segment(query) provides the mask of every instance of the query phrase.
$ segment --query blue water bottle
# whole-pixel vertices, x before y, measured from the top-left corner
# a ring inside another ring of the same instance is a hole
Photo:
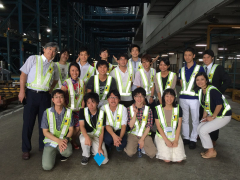
[[[138,143],[138,157],[141,158],[142,157],[142,153],[140,148]]]

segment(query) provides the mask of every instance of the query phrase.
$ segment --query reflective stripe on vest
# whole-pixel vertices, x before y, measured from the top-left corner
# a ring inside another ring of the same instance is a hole
[[[103,94],[100,94],[100,90],[99,79],[99,75],[95,75],[94,78],[94,92],[98,94],[99,96],[100,101],[102,100],[106,100],[107,95],[110,89],[111,84],[112,80],[112,78],[113,77],[109,76],[107,78],[106,86],[105,86]]]
[[[85,75],[82,79],[84,82],[84,84],[86,84],[90,78],[94,73],[95,68],[90,65],[89,66],[89,67],[86,74]]]
[[[141,127],[137,118],[136,119],[134,126],[134,128],[128,133],[130,133],[137,136],[141,137],[143,134],[145,130],[145,127],[147,123],[149,110],[149,106],[145,106],[145,109],[144,109],[142,118]],[[130,106],[130,112],[132,118],[134,114],[133,107],[133,106]]]
[[[103,111],[99,109],[98,121],[97,121],[96,125],[96,129],[93,128],[93,127],[90,120],[90,116],[88,111],[88,107],[85,107],[84,110],[84,115],[86,120],[88,124],[88,125],[94,129],[93,131],[93,132],[90,133],[93,135],[99,137],[101,135],[103,122],[104,115],[104,111]]]
[[[124,88],[121,76],[120,71],[119,69],[118,71],[116,67],[114,70],[115,71],[115,75],[118,86],[118,89],[121,96],[130,96],[132,94],[131,90],[131,86],[132,80],[133,72],[129,67],[128,70],[128,79],[126,84]]]
[[[129,59],[128,62],[128,66],[131,70],[132,68],[132,73],[134,71],[133,68],[132,63],[132,59]],[[140,62],[139,61],[137,71],[140,71],[138,70],[143,69],[142,63]]]
[[[221,93],[217,88],[211,85],[209,85],[206,90],[205,102],[205,106],[204,107],[201,103],[202,95],[202,90],[201,88],[198,92],[199,101],[201,105],[207,113],[211,115],[212,117],[213,113],[211,112],[210,101],[210,92],[213,88],[214,89]],[[227,101],[224,95],[222,93],[222,97],[224,108],[224,109],[222,113],[222,116],[218,116],[216,117],[220,118],[224,117],[227,111],[231,110],[231,107]]]
[[[44,91],[48,91],[50,88],[49,84],[52,77],[54,70],[54,66],[53,68],[54,63],[51,61],[48,69],[45,75],[43,75],[43,63],[42,56],[37,56],[36,54],[36,72],[34,81],[31,83],[27,83],[26,85],[31,88],[40,90]]]
[[[119,129],[121,129],[122,117],[123,105],[119,104],[118,105],[116,110],[117,112],[116,119],[114,119],[112,113],[110,109],[109,104],[105,104],[107,105],[104,105],[105,113],[106,113],[108,122],[111,127],[113,127],[115,131]]]
[[[150,95],[151,93],[151,88],[153,87],[154,79],[154,69],[152,68],[150,68],[150,77],[151,75],[150,80],[150,85],[149,83],[146,75],[143,68],[139,71],[141,75],[141,76],[145,91],[146,91],[146,95]]]
[[[164,89],[163,90],[163,85],[162,81],[161,72],[160,72],[156,74],[157,81],[159,86],[159,91],[160,89],[161,96],[163,96],[163,93],[165,89],[171,88],[172,83],[174,78],[175,73],[171,72],[169,72],[168,79]]]
[[[71,78],[69,78],[66,80],[68,87],[69,99],[68,108],[69,108],[74,111],[79,111],[81,107],[81,103],[83,99],[83,88],[84,84],[83,80],[78,79],[78,92],[77,90],[79,97],[78,95],[78,99],[75,98],[76,95],[73,85]],[[80,89],[79,87],[80,84]]]
[[[212,79],[214,75],[216,69],[218,65],[219,64],[214,64],[212,67],[208,76],[210,84],[211,82],[212,84]]]
[[[51,112],[51,108],[49,108],[45,111],[47,112],[47,116],[49,128],[50,133],[54,135],[56,137],[60,139],[63,139],[66,135],[68,131],[71,121],[72,111],[70,109],[66,109],[63,120],[62,119],[61,130],[59,131],[57,130],[56,125],[56,121],[55,116],[53,112]],[[46,137],[45,138],[43,141],[45,143],[50,143],[54,146],[58,145],[58,143]]]
[[[164,111],[162,107],[162,105],[159,105],[155,107],[158,115],[159,122],[167,138],[172,140],[175,139],[175,134],[178,121],[179,113],[179,105],[176,107],[172,109],[172,110],[171,127],[168,127],[167,124]],[[161,133],[156,132],[159,137],[161,138],[163,137],[159,134]]]
[[[60,66],[58,61],[57,63],[54,63],[57,65],[59,74],[59,78],[58,82],[55,87],[54,89],[60,89],[65,79],[62,79],[62,76]],[[69,64],[71,63],[66,62],[67,68],[68,70],[69,68]],[[67,71],[67,75],[66,80],[68,77],[68,73]]]
[[[182,90],[180,92],[181,95],[186,95],[195,96],[195,92],[192,90],[193,88],[195,77],[199,70],[201,66],[200,65],[196,65],[190,78],[188,83],[187,83],[185,75],[185,67],[182,67],[181,71],[182,85]]]

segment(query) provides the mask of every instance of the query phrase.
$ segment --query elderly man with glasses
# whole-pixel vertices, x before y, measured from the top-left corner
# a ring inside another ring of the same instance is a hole
[[[46,109],[51,107],[51,96],[49,92],[51,85],[52,81],[52,77],[54,70],[54,64],[52,60],[54,59],[59,49],[58,44],[54,42],[48,42],[43,48],[43,55],[33,55],[28,58],[25,63],[20,69],[21,73],[20,78],[20,84],[19,101],[24,104],[23,120],[22,139],[22,153],[23,151],[22,158],[27,161],[30,157],[30,152],[32,148],[31,143],[31,138],[37,114],[38,115],[39,137],[39,151],[42,151],[44,147],[43,140],[44,138],[43,133],[40,127],[43,113]]]

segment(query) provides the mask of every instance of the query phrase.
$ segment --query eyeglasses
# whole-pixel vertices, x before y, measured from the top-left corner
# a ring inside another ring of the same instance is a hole
[[[111,97],[111,96],[108,98],[116,100],[117,99],[119,98],[117,97]]]

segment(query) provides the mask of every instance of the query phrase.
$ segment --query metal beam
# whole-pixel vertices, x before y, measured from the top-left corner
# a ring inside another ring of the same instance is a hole
[[[52,0],[49,0],[49,26],[50,30],[51,30],[49,34],[50,34],[50,41],[52,41],[53,40],[52,33],[53,35],[52,30],[53,32],[52,24]]]
[[[18,21],[19,29],[19,33],[22,37],[23,32],[23,29],[22,24],[23,26],[22,19],[22,7],[23,3],[22,5],[22,0],[18,0]],[[23,51],[24,49],[23,42],[22,38],[21,38],[19,42],[19,47],[20,51],[18,52],[20,52],[19,56],[20,60],[20,68],[23,64]]]
[[[11,59],[10,47],[10,43],[9,30],[7,30],[7,48],[8,62],[8,69],[10,72],[11,68],[11,62],[10,57]]]
[[[59,49],[61,52],[61,2],[62,1],[58,0],[58,41]]]
[[[38,38],[37,47],[37,55],[40,55],[41,50],[41,46],[40,37],[41,36],[40,31],[40,13],[39,0],[36,0],[36,9],[37,15],[36,13],[37,23],[37,40]]]
[[[14,13],[18,6],[18,4],[17,4],[8,16],[4,21],[4,22],[1,23],[0,28],[1,30],[2,28],[7,22],[13,13]]]

